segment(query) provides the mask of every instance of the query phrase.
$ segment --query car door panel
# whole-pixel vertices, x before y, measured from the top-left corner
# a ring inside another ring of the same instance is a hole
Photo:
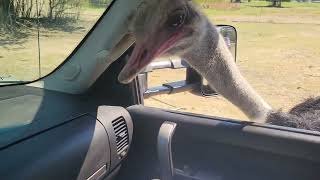
[[[92,111],[98,106],[94,104],[94,98],[89,101],[85,98],[78,96],[46,90],[40,88],[30,87],[21,85],[19,86],[4,87],[0,88],[0,135],[0,149],[5,147],[15,142],[33,135],[58,125],[64,123],[85,113]]]
[[[106,96],[101,97],[101,93],[94,88],[95,93],[89,92],[79,95],[74,95],[21,85],[21,86],[4,87],[0,89],[0,157],[1,161],[0,166],[0,179],[88,179],[92,180],[97,179],[113,179],[119,170],[122,162],[130,146],[133,128],[129,113],[124,108],[115,106],[101,106],[101,101],[110,104],[117,103],[112,101]],[[116,131],[116,126],[115,122],[119,122],[123,128]],[[121,148],[121,158],[119,154],[119,148]],[[99,94],[97,98],[94,94]],[[119,132],[122,137],[118,137]]]
[[[135,127],[135,134],[134,134],[132,150],[126,167],[131,167],[130,162],[136,161],[137,151],[144,150],[144,157],[139,157],[141,162],[145,162],[145,167],[141,169],[137,168],[134,170],[136,176],[143,179],[154,178],[154,176],[159,176],[157,154],[157,137],[160,126],[165,121],[171,121],[177,123],[177,127],[172,144],[174,164],[175,168],[181,169],[192,175],[212,179],[299,179],[319,179],[320,161],[319,151],[320,147],[319,133],[289,128],[243,122],[219,118],[208,117],[185,113],[175,112],[141,106],[133,106],[126,109],[131,113]]]
[[[37,135],[22,142],[5,149],[0,154],[1,161],[7,164],[0,169],[0,173],[4,179],[84,179],[88,178],[101,168],[104,168],[104,176],[107,172],[107,168],[110,163],[110,154],[108,138],[107,134],[102,124],[100,124],[95,118],[85,115],[72,121]]]

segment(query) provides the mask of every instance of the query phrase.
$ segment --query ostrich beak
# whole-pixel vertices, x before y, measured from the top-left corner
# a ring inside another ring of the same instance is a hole
[[[163,32],[153,33],[155,34],[149,37],[151,38],[147,38],[141,42],[137,41],[136,42],[134,49],[127,63],[124,67],[120,73],[118,77],[119,82],[126,84],[131,82],[149,63],[154,59],[162,55],[163,54],[175,44],[179,39],[183,38],[184,34],[183,31],[178,31],[169,36],[168,38],[168,33]]]

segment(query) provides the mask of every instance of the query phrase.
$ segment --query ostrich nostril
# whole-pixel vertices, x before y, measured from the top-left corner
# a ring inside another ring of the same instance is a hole
[[[148,50],[146,49],[142,52],[141,57],[141,59],[143,59],[147,56],[148,52]]]

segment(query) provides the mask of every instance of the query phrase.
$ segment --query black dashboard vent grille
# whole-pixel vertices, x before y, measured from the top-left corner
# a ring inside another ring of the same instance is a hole
[[[116,137],[116,141],[117,151],[118,155],[123,156],[127,153],[127,151],[129,144],[129,138],[127,125],[125,119],[122,117],[119,118],[114,120],[113,119],[112,123]]]

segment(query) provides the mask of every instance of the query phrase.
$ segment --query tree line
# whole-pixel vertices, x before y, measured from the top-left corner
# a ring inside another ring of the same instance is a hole
[[[51,21],[67,17],[70,18],[78,18],[80,11],[81,6],[86,3],[107,3],[111,0],[0,0],[0,25],[5,26],[10,26],[14,25],[18,23],[22,20],[31,20],[37,18],[45,18]]]

